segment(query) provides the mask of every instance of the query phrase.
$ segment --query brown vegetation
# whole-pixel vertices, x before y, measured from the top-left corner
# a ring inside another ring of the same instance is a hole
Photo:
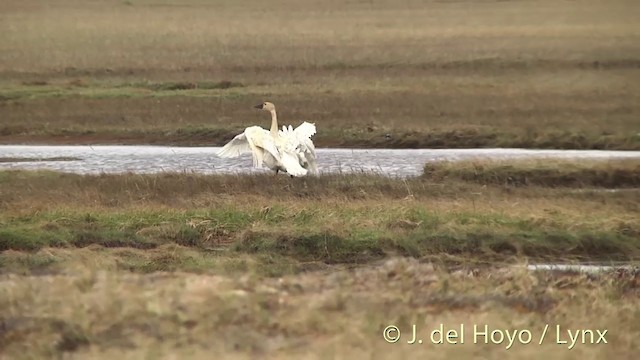
[[[491,359],[518,356],[557,359],[598,359],[604,356],[632,360],[636,353],[637,315],[637,298],[640,285],[638,274],[620,272],[597,275],[530,273],[521,267],[485,270],[479,270],[471,266],[456,268],[404,259],[392,259],[376,266],[350,270],[334,269],[272,279],[247,269],[247,263],[237,262],[236,269],[246,269],[229,276],[192,274],[179,272],[144,275],[95,271],[85,266],[74,268],[68,275],[0,276],[0,341],[4,355],[14,358],[51,357],[110,359],[114,357],[159,359],[170,357],[244,359],[254,358],[319,359],[344,356],[392,359],[420,356],[441,359],[479,354]],[[486,324],[491,331],[531,332],[532,342],[524,345],[517,340],[510,346],[508,341],[485,344],[482,336],[474,337],[474,324],[481,332]],[[465,344],[432,344],[430,334],[441,325],[447,330],[464,328]],[[590,330],[596,335],[593,340],[580,341],[573,347],[557,342],[568,340],[567,330]],[[400,342],[389,344],[383,338],[383,328],[396,325],[402,332]],[[410,345],[413,323],[423,343]],[[599,338],[595,330],[606,331],[605,342],[595,343]],[[539,345],[546,324],[549,331]]]
[[[637,6],[633,0],[602,2],[515,1],[478,3],[429,1],[315,2],[274,1],[236,4],[228,1],[209,3],[185,0],[170,4],[143,0],[126,2],[97,1],[89,3],[65,0],[52,7],[33,1],[5,1],[0,12],[0,119],[0,143],[142,143],[196,145],[221,145],[244,127],[269,121],[250,107],[268,98],[278,106],[282,123],[316,122],[320,130],[316,137],[317,146],[413,148],[479,147],[573,148],[578,149],[640,149],[640,138],[636,124],[640,115],[639,58],[637,43],[640,27],[629,9]]]
[[[490,184],[516,186],[523,186],[534,185],[552,187],[594,187],[617,188],[640,188],[640,160],[633,159],[625,160],[586,160],[580,161],[572,160],[556,161],[545,159],[544,160],[504,161],[475,161],[429,164],[425,165],[423,177],[439,181],[455,179],[482,184]]]

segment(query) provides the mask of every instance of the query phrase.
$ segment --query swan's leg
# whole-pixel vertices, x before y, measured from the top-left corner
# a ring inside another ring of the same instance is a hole
[[[276,168],[275,171],[275,175],[277,176],[280,170],[278,169],[280,168]]]

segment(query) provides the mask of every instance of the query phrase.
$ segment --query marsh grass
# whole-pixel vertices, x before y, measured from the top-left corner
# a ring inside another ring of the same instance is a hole
[[[272,256],[289,259],[290,263],[363,264],[397,254],[418,258],[444,254],[506,261],[515,257],[543,260],[633,260],[640,256],[637,192],[599,192],[585,188],[578,192],[567,186],[579,184],[564,181],[563,187],[538,186],[532,181],[516,184],[465,182],[463,177],[437,176],[403,179],[374,175],[336,175],[291,179],[264,174],[236,176],[171,173],[148,175],[75,175],[50,172],[6,171],[0,173],[0,203],[1,215],[0,246],[3,250],[35,251],[46,248],[82,248],[89,247],[155,249],[172,244],[199,251]],[[636,171],[635,162],[607,163],[609,170]],[[584,162],[574,167],[560,166],[569,172],[603,165]],[[183,258],[168,257],[169,268],[184,268]],[[493,175],[496,169],[486,164],[481,170]],[[469,164],[461,162],[458,171],[467,171]],[[530,164],[515,163],[515,167],[535,168]]]
[[[640,288],[638,273],[632,270],[596,274],[529,272],[522,266],[533,261],[598,261],[607,263],[625,259],[636,265],[640,256],[639,194],[576,189],[571,182],[555,188],[528,183],[516,187],[495,182],[480,184],[457,177],[424,177],[405,179],[368,175],[330,175],[297,179],[258,174],[241,176],[170,173],[150,175],[77,175],[43,171],[1,171],[0,182],[0,346],[8,357],[129,358],[164,358],[171,356],[195,358],[323,358],[317,354],[368,355],[372,358],[471,356],[480,352],[487,358],[503,358],[506,352],[520,356],[544,356],[552,359],[599,358],[593,354],[632,359],[635,354],[635,334],[638,330],[636,299]],[[471,344],[433,350],[433,345],[414,347],[386,343],[380,336],[384,327],[393,323],[407,335],[414,323],[428,333],[442,323],[453,328],[464,322],[469,340],[474,325],[505,329],[524,328],[539,336],[546,323],[553,327],[610,329],[606,345],[582,345],[569,350],[551,341],[537,347]],[[627,162],[612,163],[610,169],[634,169]],[[481,171],[494,172],[496,167],[485,164]],[[575,167],[602,166],[583,163]]]
[[[204,89],[208,90],[215,89],[226,89],[243,86],[242,84],[229,81],[220,81],[218,82],[162,82],[164,83],[148,82],[124,84],[122,86],[126,87],[143,88],[158,91],[167,90],[171,91],[176,90]]]
[[[480,160],[482,161],[449,162],[426,164],[424,170],[423,177],[436,181],[459,180],[485,185],[530,186],[561,187],[583,187],[590,188],[594,187],[615,188],[638,188],[640,184],[640,160],[633,159],[623,160],[588,160],[584,161],[566,160],[527,160],[516,161],[510,160],[502,161],[498,160],[494,161]]]
[[[596,0],[581,1],[580,5],[558,1],[476,2],[443,1],[305,2],[283,1],[230,3],[182,0],[170,3],[152,1],[124,3],[61,1],[51,8],[34,1],[8,1],[0,5],[0,118],[0,143],[142,143],[196,145],[222,145],[242,128],[264,122],[267,127],[269,119],[250,107],[267,99],[276,103],[282,123],[296,125],[303,121],[315,122],[320,130],[314,140],[322,147],[444,148],[503,147],[597,149],[640,149],[636,123],[639,115],[638,58],[637,38],[640,30],[631,10],[638,6],[633,0],[618,0],[605,4]],[[203,130],[183,137],[182,133],[188,128]]]
[[[281,122],[296,126],[303,121],[315,122],[320,130],[313,140],[321,147],[402,148],[477,148],[496,147],[586,149],[640,149],[640,139],[634,126],[635,115],[633,94],[610,93],[611,99],[606,93],[591,91],[567,100],[566,104],[557,103],[567,90],[543,90],[533,95],[527,87],[511,91],[508,99],[498,90],[484,91],[486,87],[495,88],[493,75],[477,80],[461,80],[469,77],[465,74],[428,76],[433,78],[421,83],[416,81],[416,75],[407,74],[385,80],[388,85],[373,87],[364,80],[338,79],[309,88],[304,85],[288,86],[284,84],[262,86],[251,84],[240,87],[227,82],[124,82],[112,84],[95,84],[84,87],[61,85],[8,87],[0,92],[5,102],[0,111],[6,112],[0,134],[2,142],[98,143],[102,142],[132,144],[146,143],[184,145],[222,145],[247,126],[268,123],[268,118],[250,108],[253,104],[269,99],[277,104]],[[535,77],[516,81],[521,84],[537,81]],[[471,81],[479,84],[459,85],[457,81]],[[444,95],[435,90],[451,87]],[[346,90],[334,91],[346,85]]]
[[[493,214],[458,213],[452,212],[441,214],[424,211],[422,206],[400,207],[396,205],[385,211],[379,210],[377,216],[367,216],[369,207],[361,205],[344,209],[334,206],[323,206],[312,219],[298,220],[301,209],[294,212],[269,208],[267,215],[263,209],[234,209],[199,211],[153,213],[131,210],[115,213],[46,212],[39,216],[21,217],[3,220],[3,228],[0,232],[0,249],[32,251],[48,247],[79,248],[95,245],[111,248],[155,249],[164,244],[175,244],[204,251],[228,250],[247,254],[269,254],[287,257],[299,262],[317,261],[327,263],[365,263],[394,254],[415,257],[437,254],[456,254],[481,258],[509,258],[513,256],[523,256],[540,260],[567,259],[618,260],[632,260],[640,257],[640,244],[637,239],[638,225],[631,221],[624,223],[624,228],[601,221],[579,224],[565,221],[541,222],[531,218]],[[408,224],[408,228],[397,225]]]
[[[21,50],[3,54],[0,63],[7,73],[43,73],[60,72],[66,76],[80,75],[84,73],[108,76],[129,74],[146,69],[161,69],[197,74],[202,67],[220,71],[239,69],[263,69],[276,68],[286,70],[324,67],[341,70],[365,67],[384,69],[400,64],[418,66],[431,63],[441,67],[466,65],[473,69],[489,63],[500,69],[511,64],[527,65],[577,63],[599,68],[632,66],[635,54],[633,44],[638,27],[628,9],[634,2],[624,0],[606,4],[596,1],[585,1],[583,6],[547,1],[540,2],[528,1],[500,4],[488,2],[469,7],[465,2],[412,2],[399,4],[388,0],[379,1],[375,4],[308,1],[304,2],[271,0],[269,6],[259,7],[262,3],[254,0],[240,4],[228,2],[204,3],[199,1],[181,0],[169,5],[160,1],[151,1],[131,7],[110,2],[81,3],[74,0],[65,0],[52,9],[35,1],[8,1],[3,4],[3,49],[15,48]],[[608,47],[596,45],[583,36],[586,29],[612,40]],[[554,41],[541,41],[555,35]]]
[[[110,358],[116,353],[130,357],[162,358],[170,354],[199,359],[214,356],[224,358],[323,358],[319,353],[352,354],[370,354],[370,358],[383,359],[418,355],[439,358],[479,353],[488,358],[504,357],[505,353],[564,359],[580,356],[587,359],[600,358],[593,353],[630,359],[634,350],[634,334],[638,331],[636,302],[640,283],[635,273],[604,273],[597,275],[562,273],[529,273],[520,266],[503,268],[449,267],[423,261],[393,258],[374,266],[311,272],[265,279],[257,267],[241,275],[211,275],[176,272],[147,274],[95,271],[80,267],[68,275],[14,276],[0,278],[0,320],[4,330],[0,335],[5,354],[12,357],[35,356]],[[555,344],[555,336],[534,348],[518,343],[506,351],[507,344],[495,345],[473,344],[473,326],[507,329],[520,326],[539,337],[546,323],[553,322],[549,331],[555,330],[556,321],[563,329],[581,327],[586,318],[591,329],[608,330],[607,344],[582,344],[571,349]],[[468,343],[433,350],[433,346],[411,347],[404,343],[388,344],[381,338],[382,330],[392,323],[409,336],[412,323],[427,335],[441,324],[453,328],[465,324]]]

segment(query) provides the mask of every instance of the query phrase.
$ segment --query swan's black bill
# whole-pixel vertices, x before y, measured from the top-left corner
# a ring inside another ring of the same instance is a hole
[[[255,105],[254,108],[261,109],[263,108],[263,104],[258,104],[260,105]]]

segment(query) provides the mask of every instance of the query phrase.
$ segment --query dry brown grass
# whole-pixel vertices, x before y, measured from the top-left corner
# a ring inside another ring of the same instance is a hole
[[[597,275],[531,273],[522,268],[478,269],[472,266],[456,268],[404,259],[392,259],[375,266],[350,270],[335,269],[274,279],[265,279],[257,273],[225,276],[166,273],[143,275],[76,269],[73,274],[35,277],[7,276],[0,277],[0,341],[5,355],[14,359],[65,356],[72,358],[195,358],[302,358],[317,359],[350,357],[380,359],[424,357],[446,359],[455,356],[479,356],[489,359],[512,357],[563,359],[635,358],[638,311],[636,304],[640,283],[637,274],[620,272]],[[533,335],[531,344],[514,343],[507,351],[508,342],[497,344],[474,343],[473,325],[511,331],[528,330]],[[567,340],[566,330],[607,330],[606,344],[579,343],[569,351],[568,344],[557,344],[556,325],[561,327],[560,340]],[[465,345],[431,344],[428,335],[442,323],[449,330],[465,325]],[[387,325],[397,325],[403,333],[399,343],[390,344],[383,341],[382,332]],[[409,345],[412,324],[416,324],[422,344]],[[541,346],[537,344],[547,323],[551,326]]]
[[[9,170],[0,172],[0,209],[16,213],[72,207],[107,209],[142,206],[157,206],[178,209],[189,209],[195,207],[210,207],[225,204],[256,206],[256,199],[262,204],[283,203],[303,205],[307,202],[328,203],[349,201],[377,202],[392,201],[413,201],[448,204],[449,208],[466,208],[476,201],[475,210],[516,208],[510,204],[525,201],[540,202],[539,208],[545,202],[566,203],[566,208],[573,207],[575,202],[600,203],[609,201],[611,205],[634,210],[633,202],[637,195],[634,187],[616,192],[604,192],[594,187],[577,184],[577,189],[571,187],[545,188],[534,182],[526,186],[514,186],[498,181],[477,184],[474,179],[466,183],[459,175],[451,179],[440,176],[404,179],[377,175],[327,175],[297,179],[278,177],[268,174],[242,175],[206,175],[187,173],[80,175],[41,171],[32,171]],[[633,179],[636,175],[636,160],[610,162],[605,165],[596,161],[583,163],[557,162],[559,166],[564,165],[568,173],[573,169],[605,168],[612,172],[628,172],[626,176]],[[495,164],[488,162],[476,172],[477,176],[492,178]],[[469,163],[462,162],[459,166],[443,164],[444,170],[463,173],[468,170]],[[516,167],[524,165],[518,161],[501,165],[511,164]],[[626,183],[618,183],[612,187],[630,185]],[[525,167],[536,162],[524,162]],[[574,207],[580,212],[582,205]],[[456,205],[452,200],[463,204]]]
[[[484,161],[468,161],[462,162],[429,164],[425,165],[423,176],[434,180],[443,181],[455,179],[482,184],[494,184],[512,186],[530,186],[535,185],[553,187],[588,187],[623,188],[640,188],[640,160],[633,159],[617,160],[585,160],[577,162],[573,160],[533,160],[527,159],[519,161],[506,160]]]
[[[221,144],[244,126],[268,121],[249,107],[267,98],[277,103],[283,123],[316,122],[320,129],[316,139],[320,146],[404,147],[484,147],[488,146],[639,149],[640,143],[635,123],[639,115],[638,40],[640,29],[633,14],[638,5],[632,0],[564,2],[549,1],[469,2],[408,1],[400,3],[388,0],[365,2],[274,1],[245,3],[181,1],[172,3],[145,1],[117,2],[79,2],[64,0],[51,7],[38,2],[5,1],[0,17],[0,68],[2,73],[0,142],[123,142],[128,143]],[[170,85],[151,88],[145,82],[191,84],[230,81],[244,86],[224,89],[202,89],[170,90]]]
[[[109,69],[194,71],[203,68],[218,72],[236,69],[313,68],[334,65],[349,67],[402,64],[443,64],[470,63],[474,60],[497,59],[510,63],[555,61],[559,63],[592,63],[599,60],[605,67],[634,59],[638,54],[635,40],[640,31],[631,7],[638,5],[632,1],[605,2],[590,0],[579,3],[559,3],[552,1],[476,2],[472,8],[468,2],[411,1],[399,3],[388,0],[370,2],[272,1],[268,3],[254,1],[237,4],[227,1],[213,3],[185,0],[168,4],[161,1],[132,1],[133,7],[124,2],[98,1],[89,3],[70,0],[52,6],[36,1],[25,2],[9,1],[3,6],[3,44],[0,64],[5,71],[36,73],[59,71],[69,68],[90,71]],[[614,43],[593,41],[594,37],[613,39]]]

